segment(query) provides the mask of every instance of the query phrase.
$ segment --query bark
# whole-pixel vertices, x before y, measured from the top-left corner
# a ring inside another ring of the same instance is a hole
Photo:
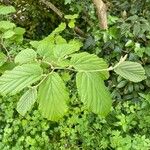
[[[105,30],[108,29],[107,16],[107,8],[105,3],[101,0],[93,0],[93,2],[97,11],[97,12],[99,23],[100,28]]]

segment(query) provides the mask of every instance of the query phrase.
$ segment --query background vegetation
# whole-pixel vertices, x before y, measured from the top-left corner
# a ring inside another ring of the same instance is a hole
[[[103,118],[93,113],[86,111],[83,105],[78,98],[76,94],[76,89],[74,84],[74,75],[71,75],[71,82],[68,73],[61,74],[63,78],[67,83],[72,94],[70,95],[71,99],[69,103],[69,112],[58,122],[49,121],[43,118],[38,110],[36,104],[34,107],[25,117],[20,116],[16,110],[17,101],[20,96],[19,94],[14,96],[0,97],[0,149],[7,150],[19,150],[23,149],[40,150],[51,150],[49,149],[60,150],[76,150],[80,149],[87,150],[101,149],[128,150],[150,150],[150,96],[149,92],[150,84],[150,0],[118,0],[110,0],[104,1],[108,8],[108,30],[103,30],[99,28],[99,24],[94,6],[91,0],[51,0],[51,2],[65,14],[77,14],[79,15],[76,21],[76,26],[84,32],[84,35],[79,34],[69,27],[60,34],[67,39],[78,39],[82,40],[83,44],[81,51],[85,51],[99,56],[103,58],[111,65],[113,65],[118,62],[121,56],[128,54],[128,60],[138,62],[144,66],[147,75],[147,79],[139,83],[134,83],[124,79],[112,72],[109,79],[106,84],[111,92],[113,100],[113,106],[111,111],[107,117]],[[26,29],[23,43],[20,36],[18,44],[13,42],[6,43],[10,53],[12,56],[28,46],[28,41],[41,39],[51,33],[64,19],[59,18],[56,13],[43,3],[39,1],[29,0],[24,1],[20,0],[8,1],[10,0],[3,0],[0,4],[11,5],[17,9],[17,12],[7,17],[17,25]],[[1,75],[6,69],[6,66],[12,68],[14,64],[6,64],[5,67],[0,68]]]

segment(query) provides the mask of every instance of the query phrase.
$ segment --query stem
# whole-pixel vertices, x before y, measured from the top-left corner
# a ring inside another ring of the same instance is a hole
[[[77,72],[77,70],[70,68],[57,67],[55,67],[54,70],[58,69],[61,70],[68,70],[72,71]]]
[[[119,63],[118,61],[118,65],[117,63],[113,68],[114,70],[116,68],[122,63],[126,60],[127,56],[127,54],[123,57],[121,57]]]
[[[32,87],[36,88],[41,85],[46,78],[47,78],[48,74],[44,74],[43,76],[44,78],[36,85]]]
[[[67,70],[77,72],[97,72],[110,71],[114,70],[116,68],[122,63],[126,60],[127,56],[126,54],[125,56],[120,58],[120,60],[114,67],[110,66],[110,67],[106,69],[92,70],[86,70],[88,71],[82,70],[78,70],[71,68],[70,69],[71,65],[70,67],[66,68],[62,67],[56,67],[52,66],[52,64],[48,62],[44,61],[41,61],[51,66],[52,71],[50,72],[52,72],[57,69],[60,70]]]
[[[40,61],[50,66],[52,70],[53,68],[54,70],[54,66],[50,63],[46,61]]]
[[[3,39],[1,39],[1,43],[0,43],[3,48],[6,52],[9,60],[11,60],[11,56],[10,56],[9,52],[3,43]]]

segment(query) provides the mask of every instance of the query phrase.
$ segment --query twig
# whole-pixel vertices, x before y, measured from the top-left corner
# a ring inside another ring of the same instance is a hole
[[[6,51],[8,59],[11,60],[11,56],[10,56],[9,52],[3,43],[3,39],[1,39],[1,43],[0,43],[4,50]]]
[[[55,5],[48,1],[44,0],[40,0],[40,2],[44,4],[49,8],[55,12],[61,19],[66,19],[64,17],[64,13],[55,6]],[[84,37],[85,37],[85,33],[78,27],[76,25],[74,29],[75,31],[75,32]]]
[[[36,85],[31,88],[36,88],[40,86],[44,81],[47,77],[49,75],[44,74],[43,77],[43,79]]]
[[[40,1],[52,10],[61,18],[63,18],[64,15],[55,5],[48,1],[44,0],[40,0]]]
[[[91,70],[78,70],[71,68],[73,66],[70,66],[66,68],[62,67],[53,67],[51,63],[45,61],[41,61],[44,62],[46,64],[50,65],[52,68],[53,69],[52,72],[55,70],[67,70],[77,72],[97,72],[110,71],[114,70],[116,68],[122,63],[126,60],[127,56],[126,54],[125,56],[120,58],[120,60],[114,67],[112,66],[108,67],[110,68],[105,69]]]

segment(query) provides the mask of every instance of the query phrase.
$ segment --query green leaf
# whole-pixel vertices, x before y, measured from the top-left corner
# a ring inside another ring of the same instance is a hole
[[[136,22],[134,26],[133,27],[133,33],[136,37],[137,36],[139,35],[141,30],[141,26],[139,22]]]
[[[149,56],[150,56],[150,47],[146,47],[144,52]]]
[[[30,44],[33,48],[37,49],[40,43],[39,41],[31,41]]]
[[[67,4],[71,4],[71,1],[73,0],[65,0],[65,6]]]
[[[124,78],[134,82],[139,82],[145,79],[146,79],[145,72],[144,68],[141,66],[142,65],[136,62],[124,61],[126,62],[123,62],[116,68],[114,70],[116,73]]]
[[[11,38],[14,34],[15,36],[15,32],[11,30],[9,30],[5,32],[2,37],[6,39]]]
[[[7,61],[7,57],[4,53],[0,52],[0,67]]]
[[[62,58],[66,56],[67,55],[69,55],[77,51],[79,51],[82,46],[82,43],[77,40],[72,40],[68,43],[64,44],[59,44],[54,47],[54,56],[57,58]]]
[[[70,20],[78,18],[78,14],[73,14],[75,15],[65,15],[64,18],[67,19],[72,19]]]
[[[16,64],[13,62],[8,61],[4,63],[0,68],[0,73],[2,74],[7,70],[12,70],[15,66],[16,68]]]
[[[144,67],[146,75],[149,77],[150,77],[150,65],[145,65]]]
[[[50,39],[49,41],[48,39],[49,38],[45,39],[39,42],[37,49],[37,53],[41,56],[46,58],[49,57],[53,56],[54,55],[53,52],[54,45],[52,41],[52,44]],[[53,36],[52,39],[53,41]]]
[[[66,29],[66,23],[62,23],[50,34],[52,35],[61,33],[62,31]]]
[[[30,89],[24,93],[17,104],[17,110],[23,117],[27,112],[28,111],[29,111],[35,102],[37,98],[37,89],[36,88],[32,88]]]
[[[90,54],[86,52],[82,52],[82,53],[72,55],[71,61],[71,65],[77,70],[81,72],[82,71],[92,72],[100,70],[107,69],[108,67],[108,66],[105,61],[101,58],[100,58],[93,54]],[[109,76],[109,75],[108,71],[100,71],[100,72],[106,80]]]
[[[0,15],[5,15],[16,12],[15,8],[12,6],[0,6]]]
[[[111,96],[107,88],[105,87],[104,82],[101,77],[99,73],[79,72],[81,73],[77,73],[76,80],[77,87],[79,95],[81,99],[81,100],[88,109],[93,112],[102,116],[106,116],[109,113],[111,106],[112,103]]]
[[[65,43],[66,45],[67,42],[62,36],[58,35],[56,36],[55,37],[55,43],[58,44],[64,44]]]
[[[16,25],[13,23],[9,21],[0,21],[0,31],[2,29],[6,30],[14,28]]]
[[[43,116],[48,119],[53,121],[57,121],[60,118],[66,113],[67,109],[66,101],[69,99],[68,93],[67,93],[65,85],[63,81],[59,75],[57,73],[53,72],[54,73],[49,74],[46,80],[40,85],[39,90],[38,96],[39,98],[39,108]]]
[[[41,67],[39,65],[35,64],[23,64],[25,65],[15,67],[14,69],[10,71],[6,71],[0,78],[0,93],[4,95],[9,93],[9,94],[13,95],[19,92],[26,87],[30,86],[31,85],[37,81],[41,79],[42,75],[43,72]]]
[[[15,63],[23,64],[26,63],[31,62],[35,60],[37,56],[36,52],[32,49],[26,49],[24,50],[23,50],[20,52],[18,54],[15,58]]]
[[[71,22],[70,20],[68,24],[69,28],[74,28],[75,26],[75,20],[71,20]]]
[[[19,35],[23,35],[25,33],[25,29],[20,27],[16,27],[14,30],[15,34]]]
[[[128,40],[126,44],[125,43],[125,47],[130,47],[134,46],[134,42],[132,40]]]

